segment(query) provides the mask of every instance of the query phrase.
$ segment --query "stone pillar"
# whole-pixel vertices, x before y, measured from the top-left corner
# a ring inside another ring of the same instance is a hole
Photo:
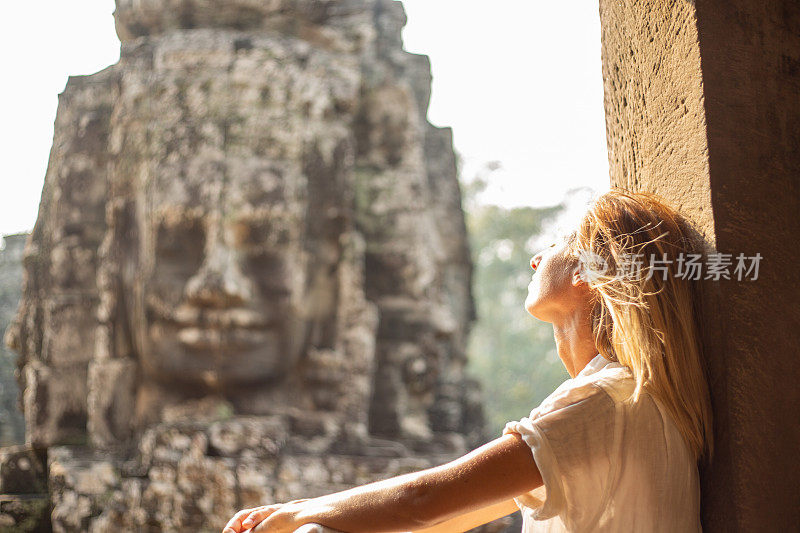
[[[710,253],[732,254],[731,279],[702,281],[703,342],[709,366],[715,421],[716,452],[713,461],[702,469],[703,524],[706,531],[790,531],[800,520],[800,470],[796,456],[800,433],[797,415],[800,399],[797,380],[800,375],[800,314],[796,301],[800,291],[800,250],[794,242],[800,230],[800,4],[790,1],[729,0],[663,1],[601,0],[602,54],[611,184],[637,190],[648,190],[661,195],[694,222]],[[739,281],[733,273],[737,254],[762,255],[757,280],[750,275]]]

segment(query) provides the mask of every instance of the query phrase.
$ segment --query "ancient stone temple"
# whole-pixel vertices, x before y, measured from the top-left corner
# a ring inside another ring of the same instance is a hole
[[[401,4],[390,0],[277,0],[267,1],[117,0],[115,16],[122,47],[120,62],[94,75],[70,78],[59,100],[54,140],[37,222],[26,248],[23,298],[6,343],[20,355],[27,446],[0,451],[1,493],[20,496],[0,501],[0,525],[31,524],[36,501],[51,504],[52,528],[58,531],[159,530],[217,531],[238,508],[317,495],[445,461],[484,441],[477,384],[465,376],[465,341],[473,316],[470,262],[450,130],[433,127],[426,119],[431,80],[428,58],[403,51],[400,34],[406,19]]]

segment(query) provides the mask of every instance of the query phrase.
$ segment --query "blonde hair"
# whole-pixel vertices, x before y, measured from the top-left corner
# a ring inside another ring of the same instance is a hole
[[[702,258],[701,251],[690,238],[692,226],[655,194],[644,192],[630,192],[616,187],[592,201],[577,230],[569,237],[568,251],[586,265],[586,258],[590,258],[588,274],[585,278],[592,293],[592,327],[596,348],[605,358],[629,367],[637,384],[629,401],[636,402],[644,390],[666,407],[686,443],[697,459],[710,458],[713,452],[712,418],[707,380],[699,333],[696,281],[685,275],[679,277],[679,255],[696,254]]]

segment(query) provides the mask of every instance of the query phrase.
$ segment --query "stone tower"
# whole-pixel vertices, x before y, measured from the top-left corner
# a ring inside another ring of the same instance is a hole
[[[38,488],[51,503],[55,530],[170,529],[218,530],[237,508],[319,494],[444,461],[484,440],[477,387],[464,373],[466,337],[475,315],[470,287],[472,273],[450,129],[433,127],[426,118],[431,82],[428,58],[403,52],[400,33],[406,19],[401,4],[390,0],[275,0],[269,1],[117,0],[116,25],[123,46],[119,63],[90,76],[70,78],[59,100],[54,139],[38,219],[26,249],[23,299],[6,341],[20,356],[28,448],[5,450],[5,465],[47,458],[47,480]]]

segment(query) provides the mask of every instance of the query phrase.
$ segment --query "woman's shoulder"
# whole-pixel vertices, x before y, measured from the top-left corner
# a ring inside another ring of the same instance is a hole
[[[563,409],[580,404],[613,403],[610,398],[604,387],[599,384],[595,379],[589,379],[579,376],[567,380],[543,400],[531,413],[531,418]]]
[[[602,390],[616,403],[622,402],[629,397],[633,393],[636,383],[632,371],[627,367],[615,362],[613,362],[591,375],[591,382],[598,388]]]
[[[565,381],[540,403],[530,414],[531,418],[581,404],[588,408],[612,410],[631,395],[635,387],[635,381],[629,368],[617,363],[598,358],[589,366],[576,376]]]

